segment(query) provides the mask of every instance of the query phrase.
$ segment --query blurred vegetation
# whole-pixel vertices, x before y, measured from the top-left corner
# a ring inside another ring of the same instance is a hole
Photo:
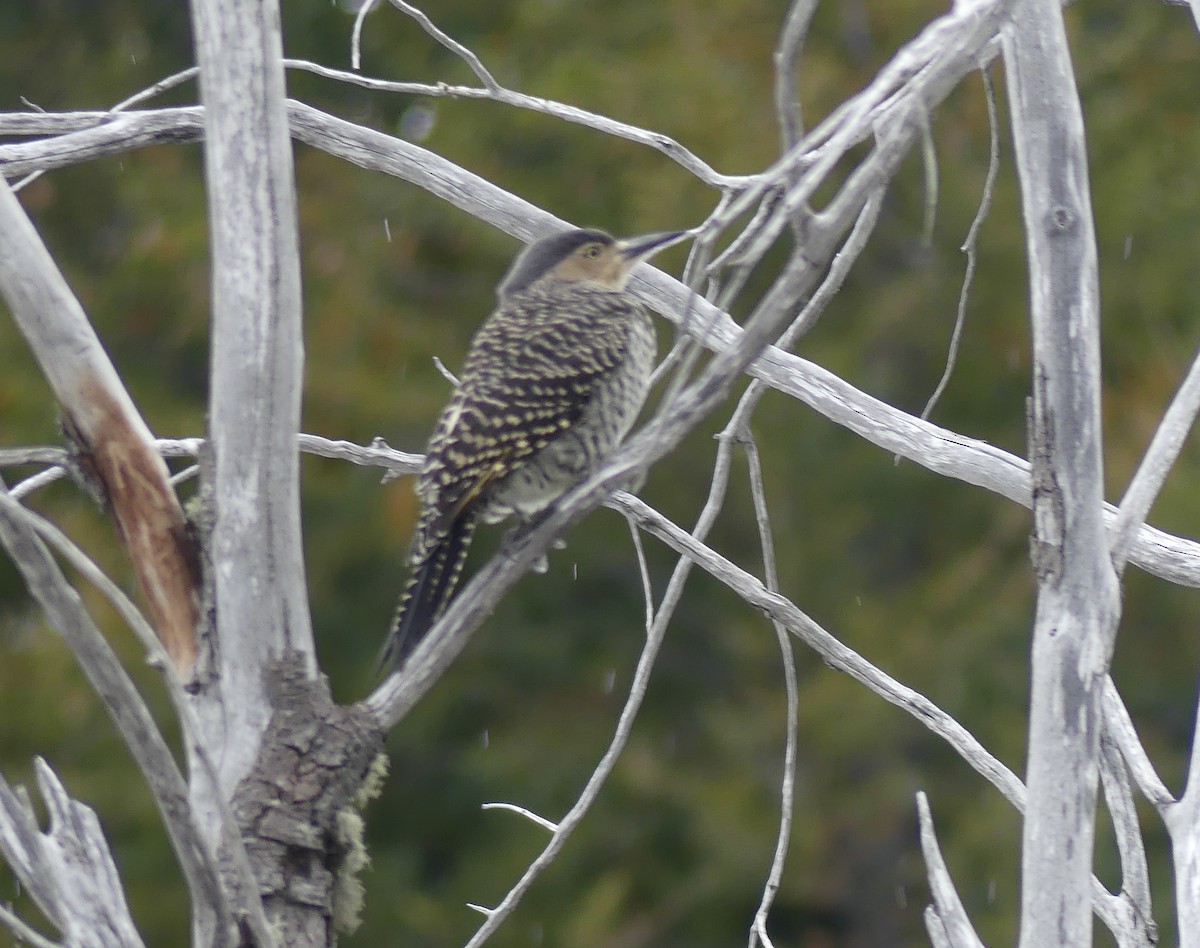
[[[547,577],[528,577],[476,636],[463,658],[391,737],[392,779],[371,812],[366,922],[347,945],[443,946],[464,940],[480,920],[464,903],[495,904],[545,841],[541,829],[479,804],[512,800],[555,819],[573,801],[610,737],[642,641],[640,587],[625,523],[603,510],[574,530]],[[762,619],[698,571],[672,627],[631,744],[589,819],[492,945],[736,945],[752,919],[775,842],[785,709],[776,637]],[[945,708],[1018,772],[1022,772],[1032,600],[1024,509],[890,456],[776,393],[756,413],[784,592],[844,641]],[[926,943],[920,916],[928,897],[915,833],[914,791],[927,790],[949,866],[984,941],[1011,944],[1017,910],[1020,824],[1010,805],[916,722],[802,652],[797,821],[771,928],[778,945],[885,946]],[[1108,497],[1117,500],[1195,348],[1200,234],[1200,46],[1185,8],[1099,0],[1067,10],[1087,119],[1102,282]],[[431,357],[456,365],[516,242],[406,184],[297,148],[307,327],[306,431],[418,450],[447,392]],[[770,57],[786,4],[759,0],[568,3],[444,1],[428,11],[509,85],[670,134],[724,172],[753,172],[777,154]],[[200,148],[171,145],[46,174],[21,194],[155,432],[165,436],[202,433],[206,387],[208,261]],[[918,413],[941,374],[965,266],[961,246],[979,201],[988,161],[987,112],[979,76],[970,77],[932,117],[940,184],[935,228],[925,241],[923,167],[915,155],[900,173],[868,252],[801,352],[884,400]],[[383,95],[293,72],[290,94],[370,127],[405,135],[569,220],[626,234],[694,224],[716,197],[660,154],[568,124],[491,104]],[[142,781],[66,652],[0,560],[0,772],[28,783],[32,755],[42,754],[102,817],[148,944],[182,944],[188,927],[182,884]],[[337,462],[306,458],[303,467],[308,577],[322,665],[341,701],[362,696],[397,592],[415,507],[410,484]],[[102,108],[192,62],[186,6],[168,2],[33,0],[0,5],[0,110]],[[1028,362],[1023,239],[998,67],[1002,160],[993,207],[983,229],[958,368],[933,420],[1023,454]],[[1191,738],[1197,661],[1196,594],[1131,570],[1114,673],[1145,742],[1167,781],[1178,788]],[[820,6],[801,69],[804,115],[810,125],[854,91],[945,3],[853,0]],[[57,442],[55,409],[12,321],[0,317],[0,446]],[[467,67],[386,6],[367,20],[364,70],[387,78],[471,82]],[[687,525],[703,500],[723,410],[650,475],[645,498]],[[287,53],[345,67],[352,16],[340,5],[311,0],[284,4]],[[128,586],[131,579],[104,517],[70,485],[58,484],[35,500]],[[1190,443],[1152,516],[1158,526],[1195,536],[1200,518],[1200,451]],[[759,550],[740,466],[714,546],[755,569]],[[1162,942],[1174,942],[1165,834],[1147,819]],[[148,696],[166,714],[159,687],[129,636],[85,588]],[[1114,847],[1102,831],[1097,871],[1116,884]],[[673,559],[650,542],[651,571],[661,591]],[[0,869],[0,898],[32,912]],[[191,85],[162,98],[163,103],[193,101]],[[678,273],[681,250],[661,262]]]

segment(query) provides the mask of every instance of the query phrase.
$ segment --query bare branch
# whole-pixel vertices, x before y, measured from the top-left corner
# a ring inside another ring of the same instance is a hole
[[[924,422],[859,390],[810,361],[770,348],[748,368],[751,374],[888,452],[919,464],[936,473],[980,486],[1029,507],[1031,487],[1028,462],[988,444]],[[413,182],[522,240],[567,224],[414,144],[347,123],[295,102],[291,113],[297,138],[363,167],[392,174]],[[1150,573],[1179,584],[1200,587],[1200,545],[1143,524],[1137,532],[1130,561]],[[671,319],[688,310],[691,290],[665,274],[644,265],[634,279],[634,287],[648,305]],[[719,351],[733,345],[742,332],[733,319],[702,299],[696,299],[694,323],[710,327],[701,341],[708,349]],[[147,117],[151,137],[174,134],[183,124],[196,129],[189,140],[199,137],[201,111],[195,108],[124,114],[114,121],[138,124],[138,114]],[[71,127],[96,121],[107,113],[86,113],[59,117],[31,114],[0,116],[0,131],[11,131],[10,121],[20,119],[19,128],[37,129],[44,120]],[[110,150],[84,151],[86,157],[126,150],[120,143],[131,135],[130,128],[109,137]],[[8,149],[24,146],[0,146],[0,172],[8,168]],[[1113,516],[1116,509],[1106,506],[1105,517]]]
[[[925,791],[918,791],[916,795],[920,827],[920,840],[935,905],[926,911],[934,911],[939,923],[938,928],[945,936],[945,944],[958,948],[983,948],[983,943],[973,929],[940,851]]]
[[[108,112],[54,113],[0,113],[0,134],[49,134],[58,136],[47,140],[0,145],[0,175],[8,177],[63,167],[155,144],[195,142],[201,139],[203,132],[203,110],[197,106],[112,114]]]
[[[794,807],[799,697],[794,653],[787,631],[780,623],[771,623],[778,639],[784,674],[787,714],[785,749],[780,795],[780,818],[776,844],[768,877],[753,923],[750,944],[753,948],[755,936],[765,948],[773,948],[767,929],[768,916],[780,884],[791,834]],[[763,573],[766,589],[778,593],[778,580],[773,539],[758,447],[749,431],[748,414],[742,426],[740,442],[748,461],[751,491],[763,560]]]
[[[725,213],[726,221],[735,221],[781,186],[788,191],[756,233],[746,234],[738,250],[738,260],[752,263],[760,260],[782,231],[806,207],[833,167],[856,145],[869,138],[899,136],[906,140],[925,112],[941,102],[962,76],[990,58],[989,48],[1009,14],[1013,0],[959,0],[948,13],[930,23],[921,33],[897,52],[864,90],[844,103],[731,201]]]
[[[433,359],[434,364],[439,373],[449,382],[452,387],[457,388],[460,383],[458,377],[452,373],[438,356],[434,356]]]
[[[26,793],[14,791],[0,776],[0,848],[26,891],[74,948],[144,948],[129,911],[119,876],[95,812],[69,797],[59,779],[42,759],[34,758],[36,780],[49,815],[49,829],[44,833],[38,829],[36,814]],[[41,944],[49,943],[37,936]]]
[[[1177,922],[1181,948],[1196,948],[1200,943],[1200,741],[1193,739],[1185,782],[1185,790],[1176,805],[1165,808],[1163,812],[1164,821],[1170,837],[1175,877],[1175,894]],[[1197,707],[1193,720],[1193,735],[1200,734],[1200,707]]]
[[[1101,775],[1104,794],[1112,821],[1121,862],[1121,898],[1127,906],[1127,928],[1121,941],[1122,946],[1143,946],[1151,948],[1158,942],[1157,926],[1153,920],[1150,881],[1144,843],[1125,762],[1120,750],[1110,734],[1106,732],[1101,737]]]
[[[989,119],[989,164],[978,208],[961,249],[967,256],[967,262],[959,297],[954,327],[943,373],[920,416],[923,420],[928,418],[948,385],[956,363],[965,321],[967,300],[977,265],[977,246],[978,234],[990,208],[999,167],[999,128],[994,91],[986,67],[980,71],[984,87]]]
[[[1023,836],[1021,948],[1042,944],[1048,930],[1066,945],[1092,942],[1091,877],[1102,695],[1120,613],[1119,583],[1107,550],[1104,519],[1100,416],[1098,275],[1083,121],[1061,14],[1056,0],[1023,0],[1003,41],[1029,260],[1034,357],[1031,450],[1034,468],[1033,567],[1039,584],[1033,643],[1027,782],[1029,793]]]
[[[932,905],[927,905],[922,916],[926,926],[927,933],[934,948],[954,948],[941,918],[937,911]]]
[[[68,453],[62,448],[46,446],[32,446],[32,447],[0,449],[0,468],[33,464],[66,465],[68,458]]]
[[[1110,676],[1105,683],[1104,706],[1106,735],[1112,738],[1121,751],[1125,761],[1141,793],[1164,817],[1167,811],[1177,802],[1155,770],[1139,739],[1127,709],[1120,696]]]
[[[642,582],[642,589],[645,607],[645,627],[648,635],[654,624],[654,611],[653,590],[644,547],[636,524],[632,520],[627,520]]]
[[[951,716],[925,697],[892,678],[839,641],[787,599],[766,589],[758,579],[711,549],[635,497],[620,491],[613,494],[606,505],[636,518],[640,527],[692,561],[735,592],[748,604],[783,626],[817,653],[827,665],[848,675],[890,703],[910,714],[924,726],[949,744],[963,760],[990,783],[1022,813],[1026,804],[1025,787],[1012,771],[989,752]],[[1120,911],[1103,887],[1093,878],[1092,908],[1114,933],[1121,924]]]
[[[383,468],[392,476],[418,473],[424,456],[391,449],[381,438],[366,446],[342,440],[335,441],[308,434],[298,434],[297,439],[299,451],[323,457],[348,461],[357,465]],[[0,450],[0,468],[35,463],[56,465],[15,485],[10,491],[14,499],[19,499],[63,477],[71,461],[68,453],[64,449],[46,446]],[[155,439],[154,446],[163,457],[197,457],[205,441],[200,438],[184,439]],[[180,475],[170,478],[173,484]],[[189,467],[187,474],[195,469]]]
[[[784,152],[796,145],[803,133],[803,120],[796,80],[796,73],[798,61],[816,5],[816,0],[793,0],[783,25],[773,59],[775,73],[774,92],[774,101],[782,148]]]
[[[1128,486],[1117,514],[1110,525],[1111,553],[1114,567],[1119,574],[1123,571],[1130,555],[1134,539],[1176,460],[1200,410],[1200,351],[1198,351],[1182,384],[1167,409],[1138,468]]]
[[[198,67],[193,66],[166,77],[119,102],[110,109],[109,116],[125,111],[182,84],[195,78],[199,72]]]
[[[248,5],[232,0],[193,0],[191,6],[202,101],[205,106],[205,166],[212,253],[212,344],[209,415],[212,456],[203,481],[215,504],[210,542],[212,595],[221,626],[215,659],[217,673],[197,700],[211,734],[238,735],[220,748],[222,794],[227,800],[251,767],[271,711],[263,672],[268,662],[289,652],[302,657],[308,674],[315,677],[316,667],[304,571],[299,513],[297,435],[303,370],[301,298],[295,188],[285,100],[279,5],[273,1]]]
[[[380,437],[368,446],[362,446],[342,440],[334,441],[308,434],[298,434],[298,443],[301,451],[329,458],[349,461],[357,465],[382,467],[397,475],[419,473],[424,455],[407,453],[390,448]]]
[[[939,201],[939,181],[936,148],[932,130],[929,112],[918,104],[916,108],[921,132],[921,149],[925,188],[924,215],[922,230],[922,242],[925,247],[931,246]]]
[[[361,35],[366,16],[376,7],[377,0],[363,0],[356,13],[351,38],[351,64],[353,69],[358,70],[361,66]]]
[[[390,0],[391,4],[416,21],[429,36],[464,61],[488,91],[495,93],[500,91],[500,86],[492,75],[483,65],[478,56],[469,49],[456,41],[436,26],[425,13],[402,0]]]
[[[46,938],[30,927],[18,916],[3,905],[0,905],[0,922],[9,928],[20,943],[24,942],[34,946],[34,948],[63,948],[65,947]]]
[[[526,808],[509,803],[502,802],[482,803],[481,810],[504,810],[519,814],[552,833],[558,831],[559,825],[536,814]]]
[[[198,582],[195,553],[186,534],[183,512],[169,483],[167,468],[154,448],[151,433],[135,407],[95,333],[29,219],[5,182],[0,181],[0,242],[6,249],[0,256],[0,290],[54,392],[72,436],[81,450],[80,462],[101,487],[158,635],[182,675],[188,673],[194,661]]]
[[[219,777],[185,688],[145,618],[133,603],[107,575],[57,527],[31,510],[20,508],[20,514],[41,538],[102,593],[150,655],[149,663],[165,673],[168,695],[176,713],[182,734],[190,753],[212,789],[212,799],[220,825],[222,865],[231,869],[236,884],[231,887],[239,915],[254,933],[259,945],[268,946],[275,943],[264,914],[258,888],[238,825],[228,803],[216,790],[219,786]]]
[[[188,804],[186,785],[176,763],[144,702],[41,540],[33,532],[25,520],[25,514],[0,481],[0,542],[5,546],[35,599],[75,653],[82,669],[147,780],[187,880],[193,906],[208,905],[222,921],[216,928],[216,943],[226,945],[234,943],[229,901],[193,821],[193,812]]]
[[[825,663],[845,673],[890,703],[906,711],[953,747],[959,755],[1019,809],[1024,808],[1024,787],[1014,773],[992,755],[954,719],[923,696],[887,675],[838,640],[783,596],[769,591],[757,578],[703,544],[640,500],[622,492],[616,492],[607,503],[628,516],[635,517],[640,527],[729,587],[749,605],[781,624],[818,654]]]
[[[557,824],[548,824],[554,826],[550,840],[495,909],[483,910],[486,920],[467,944],[467,948],[479,948],[509,915],[541,872],[554,861],[571,834],[587,814],[623,751],[642,703],[656,658],[664,638],[667,624],[664,620],[673,610],[660,610],[658,619],[648,634],[636,668],[628,697],[609,745],[574,804]]]

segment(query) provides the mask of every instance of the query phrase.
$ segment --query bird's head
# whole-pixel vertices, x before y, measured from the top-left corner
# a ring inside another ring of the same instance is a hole
[[[690,235],[689,231],[657,233],[628,239],[616,239],[602,231],[590,229],[576,229],[559,233],[532,243],[517,257],[498,289],[498,295],[503,299],[542,281],[560,281],[566,283],[589,283],[614,291],[622,291],[630,274],[637,264]]]

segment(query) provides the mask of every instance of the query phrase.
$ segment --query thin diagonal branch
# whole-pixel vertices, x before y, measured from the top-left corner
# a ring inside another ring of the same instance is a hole
[[[501,87],[476,54],[437,27],[423,11],[401,0],[390,0],[391,4],[416,21],[429,36],[464,61],[486,89],[494,93],[499,92]]]
[[[999,167],[999,128],[994,91],[986,67],[981,70],[989,119],[989,164],[977,211],[961,249],[968,257],[959,297],[954,326],[943,373],[920,416],[923,420],[928,418],[948,385],[956,363],[965,321],[966,307],[977,264],[977,246],[978,234],[990,208]]]
[[[195,628],[198,606],[196,553],[186,533],[184,515],[168,479],[167,468],[153,446],[153,438],[81,308],[36,231],[6,183],[0,180],[0,242],[6,249],[0,256],[0,291],[56,396],[70,434],[80,450],[79,462],[103,492],[156,631],[180,673],[187,675],[196,657]]]
[[[773,57],[775,75],[774,88],[774,102],[782,149],[786,151],[796,145],[803,135],[803,120],[796,79],[798,60],[817,4],[815,0],[793,0],[785,19]]]
[[[956,948],[983,948],[983,943],[979,938],[970,922],[941,853],[936,836],[926,794],[919,790],[916,796],[920,827],[920,840],[936,908],[930,907],[936,916],[937,929],[947,945]],[[927,913],[927,925],[931,922]]]
[[[1127,488],[1119,509],[1109,528],[1113,564],[1118,573],[1122,573],[1131,554],[1135,537],[1180,453],[1200,409],[1200,350],[1197,350],[1184,380],[1164,414],[1138,467]]]

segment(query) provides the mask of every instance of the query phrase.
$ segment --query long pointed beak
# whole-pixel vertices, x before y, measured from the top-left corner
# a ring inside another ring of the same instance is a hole
[[[692,235],[692,231],[676,231],[672,232],[663,232],[617,241],[616,248],[621,257],[628,262],[630,266],[647,259],[657,253],[683,240]]]

